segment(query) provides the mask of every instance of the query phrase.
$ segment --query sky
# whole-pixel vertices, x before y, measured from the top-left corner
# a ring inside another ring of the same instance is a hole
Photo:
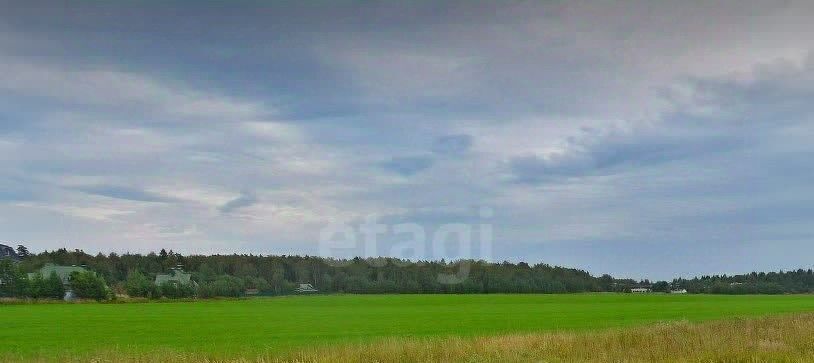
[[[814,40],[814,3],[807,1],[617,1],[457,1],[101,2],[0,1],[0,242],[26,245],[34,251],[64,247],[92,252],[145,252],[164,248],[186,253],[324,254],[325,228],[346,224],[355,234],[368,219],[387,226],[371,253],[418,259],[455,258],[455,247],[398,253],[396,226],[411,222],[431,236],[450,225],[489,226],[491,246],[480,258],[571,266],[621,277],[661,279],[683,276],[813,267],[814,245]]]

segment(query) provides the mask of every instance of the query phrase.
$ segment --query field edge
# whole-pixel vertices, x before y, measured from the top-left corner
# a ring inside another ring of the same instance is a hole
[[[763,361],[797,362],[814,361],[814,313],[794,313],[762,317],[736,318],[703,322],[675,321],[643,326],[606,329],[602,331],[507,334],[482,337],[452,337],[388,338],[369,343],[355,343],[278,353],[237,355],[225,358],[204,354],[182,352],[168,349],[139,353],[106,350],[90,354],[56,357],[22,357],[11,355],[0,355],[3,361],[10,362],[273,362],[421,362],[501,362],[509,361],[584,362],[708,362]]]

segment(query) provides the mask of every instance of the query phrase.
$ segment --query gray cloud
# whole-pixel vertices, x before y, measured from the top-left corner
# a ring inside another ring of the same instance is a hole
[[[430,168],[433,164],[433,159],[429,157],[419,156],[412,156],[410,157],[394,157],[391,159],[380,164],[383,169],[405,176],[410,176],[418,173]]]
[[[38,183],[34,183],[30,180],[26,180],[22,178],[12,176],[10,177],[0,178],[0,202],[16,202],[33,200],[38,199],[38,196],[43,193],[43,186]]]
[[[91,186],[79,187],[76,189],[85,193],[118,199],[145,202],[170,203],[176,201],[175,199],[163,196],[159,194],[153,193],[137,188],[113,185],[95,185]]]
[[[457,134],[455,135],[447,135],[437,138],[433,144],[432,151],[439,154],[452,155],[458,155],[466,152],[472,147],[473,140],[471,135],[461,134]]]
[[[87,250],[146,249],[174,245],[178,251],[228,252],[238,249],[264,253],[309,251],[320,227],[329,221],[353,221],[370,214],[429,225],[470,219],[448,212],[484,205],[495,207],[496,255],[584,266],[595,272],[623,272],[645,277],[654,270],[664,278],[689,266],[705,272],[802,263],[800,258],[757,254],[739,260],[727,257],[740,246],[766,254],[768,243],[777,243],[777,250],[796,248],[810,235],[810,158],[813,144],[811,2],[659,3],[636,1],[601,3],[590,1],[489,3],[444,1],[428,3],[329,4],[321,6],[282,2],[234,8],[226,13],[205,4],[191,8],[182,2],[133,6],[116,3],[83,3],[71,9],[9,2],[0,16],[0,67],[8,72],[0,81],[0,225],[13,240],[27,241],[36,249],[60,247],[67,238]],[[691,256],[690,249],[710,251],[714,256]],[[660,263],[633,264],[656,255]],[[176,8],[187,14],[179,27]]]
[[[239,197],[231,200],[219,207],[219,211],[222,213],[230,213],[236,210],[254,205],[258,202],[258,200],[254,193],[244,193]]]
[[[665,126],[655,130],[643,131],[631,134],[614,132],[600,136],[591,130],[583,131],[579,137],[569,139],[567,145],[563,151],[544,157],[533,155],[523,155],[512,158],[508,163],[515,182],[524,183],[537,183],[571,177],[580,177],[613,174],[628,170],[701,157],[711,154],[728,152],[745,146],[749,138],[756,137],[741,127],[727,127],[720,125],[700,125],[684,121],[681,125]]]

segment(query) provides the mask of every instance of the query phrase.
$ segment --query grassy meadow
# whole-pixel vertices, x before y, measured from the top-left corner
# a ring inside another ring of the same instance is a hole
[[[599,331],[514,334],[475,338],[452,337],[421,339],[393,339],[366,344],[347,345],[307,351],[280,358],[271,356],[258,358],[260,362],[483,362],[702,362],[814,362],[814,313],[743,319],[736,318],[700,323],[690,323],[685,321],[660,323],[637,327],[615,328]],[[192,357],[177,356],[179,361],[193,361]]]
[[[693,330],[709,326],[692,324],[701,321],[765,316],[770,314],[814,312],[814,296],[800,295],[756,296],[686,295],[580,294],[576,295],[363,295],[307,296],[190,302],[111,304],[48,304],[0,305],[2,319],[0,360],[84,360],[113,353],[119,359],[142,357],[146,360],[181,360],[185,357],[216,359],[255,358],[315,360],[333,356],[338,360],[389,360],[379,356],[360,356],[360,349],[405,358],[409,352],[427,354],[457,354],[448,360],[469,360],[465,354],[478,351],[475,346],[493,346],[509,349],[506,354],[528,353],[556,357],[546,350],[580,345],[580,337],[595,336],[596,344],[646,345],[656,333],[674,330],[682,336],[668,339],[688,339],[698,344],[706,344],[699,337],[691,338]],[[711,323],[724,325],[718,330],[742,333],[761,327],[752,320],[729,320]],[[814,318],[808,315],[780,318],[806,320],[814,327]],[[514,360],[541,359],[537,356],[516,356]],[[422,359],[447,360],[437,356],[426,356]],[[484,353],[483,360],[499,359]],[[714,328],[703,334],[715,335]],[[747,324],[740,329],[731,324]]]

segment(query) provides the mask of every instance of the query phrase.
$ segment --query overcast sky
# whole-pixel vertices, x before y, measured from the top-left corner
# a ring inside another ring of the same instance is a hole
[[[107,252],[142,252],[163,248],[189,253],[316,254],[321,230],[330,223],[354,223],[372,216],[388,223],[414,222],[431,231],[447,223],[490,223],[495,231],[492,258],[575,266],[599,274],[654,278],[811,267],[814,250],[814,3],[809,1],[631,2],[534,1],[332,2],[187,2],[78,2],[71,6],[43,1],[0,2],[0,241],[25,244],[35,251],[64,247]],[[480,207],[490,207],[492,215],[480,216]]]

